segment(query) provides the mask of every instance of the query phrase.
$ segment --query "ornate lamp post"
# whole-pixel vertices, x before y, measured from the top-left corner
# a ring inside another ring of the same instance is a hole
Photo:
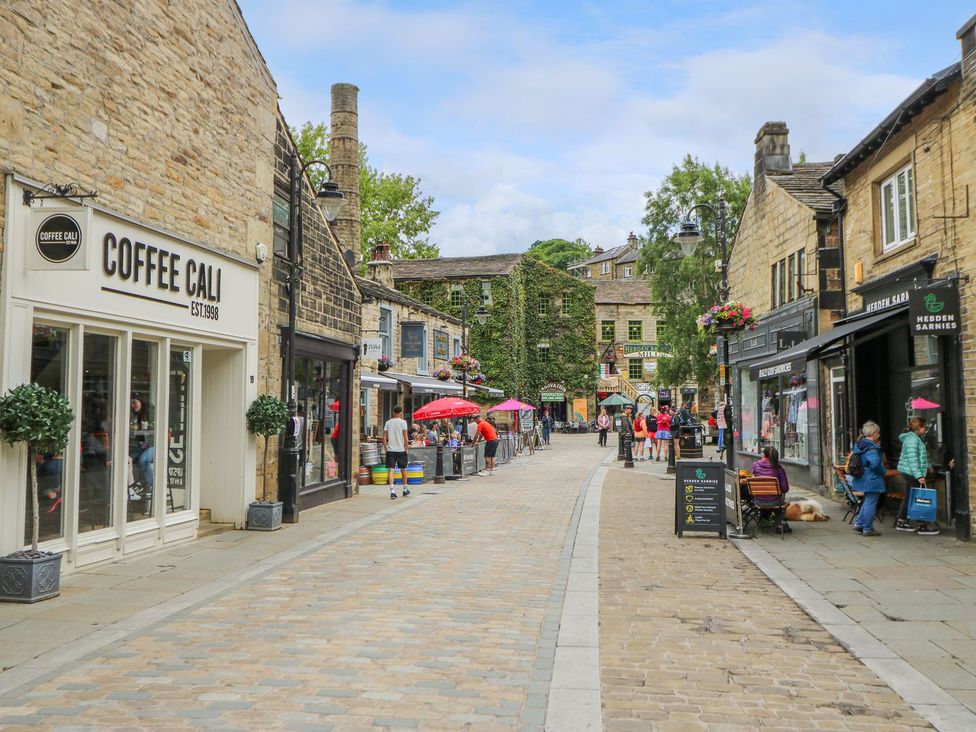
[[[296,318],[297,302],[303,268],[303,238],[302,182],[306,170],[313,165],[323,166],[329,174],[316,193],[315,202],[327,220],[335,220],[343,201],[343,196],[337,183],[333,182],[331,168],[322,160],[313,160],[303,165],[297,153],[293,151],[291,155],[289,174],[289,234],[287,254],[283,263],[287,270],[288,304],[288,322],[285,352],[286,399],[291,417],[285,439],[281,440],[279,478],[279,498],[283,503],[283,521],[295,523],[298,519],[298,499],[301,471],[300,458],[303,439],[301,425],[297,425],[296,355]]]
[[[727,232],[727,205],[724,196],[720,196],[717,207],[707,203],[700,203],[691,207],[685,216],[685,220],[676,238],[685,257],[692,256],[702,239],[698,224],[690,218],[696,210],[703,209],[709,211],[716,220],[716,238],[720,247],[720,269],[721,273],[720,294],[722,302],[729,300]],[[728,442],[725,454],[726,467],[731,471],[735,471],[735,455],[734,432],[732,424],[731,381],[728,338],[727,333],[723,336],[722,353],[721,376],[725,406],[724,411]]]

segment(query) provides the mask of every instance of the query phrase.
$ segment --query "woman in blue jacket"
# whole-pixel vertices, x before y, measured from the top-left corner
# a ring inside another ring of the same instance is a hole
[[[873,523],[879,500],[885,490],[885,469],[880,445],[881,433],[880,427],[874,421],[867,421],[862,427],[862,436],[858,441],[853,452],[859,455],[863,471],[861,475],[853,477],[853,489],[864,493],[863,504],[854,522],[854,530],[865,536],[879,536],[880,532],[873,529]]]
[[[912,489],[920,486],[926,488],[926,477],[930,470],[927,449],[923,439],[927,431],[926,419],[917,417],[910,420],[906,431],[900,435],[902,451],[897,467],[898,471],[903,474],[906,484],[905,495],[900,506],[896,529],[902,531],[914,531],[914,528],[907,519],[907,512]],[[921,535],[936,535],[940,533],[940,529],[921,521],[916,532]]]

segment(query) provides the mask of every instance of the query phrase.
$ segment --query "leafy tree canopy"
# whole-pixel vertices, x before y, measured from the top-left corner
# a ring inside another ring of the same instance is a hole
[[[731,248],[751,187],[750,176],[736,174],[718,164],[710,166],[688,154],[662,182],[656,191],[645,192],[645,215],[643,222],[647,228],[641,255],[641,266],[648,275],[658,317],[658,341],[671,346],[671,356],[658,359],[657,382],[662,385],[678,385],[689,382],[701,384],[711,383],[716,378],[716,360],[708,354],[714,339],[699,333],[696,322],[697,317],[719,301],[721,276],[714,262],[722,256],[716,237],[717,218],[706,208],[696,209],[703,238],[693,256],[683,257],[675,236],[686,215],[695,204],[708,203],[717,211],[719,196],[723,194],[728,205],[726,231],[727,244]]]
[[[536,240],[527,251],[527,255],[562,270],[566,270],[569,265],[577,261],[589,258],[592,254],[591,246],[580,237],[573,242],[563,239],[556,238],[545,240]]]
[[[438,245],[429,241],[428,234],[440,212],[433,209],[434,199],[424,195],[420,187],[420,179],[407,175],[383,172],[369,165],[366,146],[361,143],[359,152],[361,227],[361,249],[363,261],[369,261],[372,248],[383,240],[390,245],[392,258],[397,259],[431,258],[440,256]],[[315,124],[307,122],[299,129],[291,129],[300,156],[304,161],[317,160],[330,161],[329,130],[324,123]],[[325,170],[314,165],[307,171],[314,185],[325,177]]]

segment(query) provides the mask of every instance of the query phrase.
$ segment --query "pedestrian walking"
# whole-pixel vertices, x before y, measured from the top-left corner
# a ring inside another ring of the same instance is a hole
[[[475,417],[476,429],[474,439],[475,443],[485,440],[485,453],[486,471],[481,471],[477,474],[484,476],[488,476],[492,475],[495,468],[498,439],[497,432],[493,426],[479,415]]]
[[[725,451],[725,436],[728,425],[727,424],[725,412],[726,408],[726,403],[723,401],[719,403],[715,416],[718,432],[718,439],[717,450],[720,455]]]
[[[541,418],[541,422],[543,433],[543,441],[546,446],[549,446],[551,432],[554,421],[549,407],[546,407]]]
[[[633,455],[635,461],[644,461],[644,450],[647,433],[646,428],[646,421],[643,415],[638,411],[634,418],[633,423],[634,436]]]
[[[663,405],[657,416],[657,430],[656,434],[657,448],[656,461],[660,461],[662,448],[666,450],[671,436],[671,417],[669,408]],[[667,459],[667,454],[664,458]]]
[[[645,447],[647,455],[647,460],[650,461],[654,459],[654,452],[657,441],[657,426],[658,410],[652,405],[645,417],[646,425],[646,430]]]
[[[768,446],[763,448],[761,459],[754,462],[751,469],[753,476],[760,477],[772,477],[777,479],[781,495],[784,499],[789,490],[789,482],[784,468],[780,465],[778,450],[774,447]],[[793,533],[783,515],[783,510],[780,510],[775,518],[775,526],[777,533]]]
[[[868,421],[862,426],[861,435],[853,451],[861,466],[860,475],[853,475],[853,490],[862,492],[864,496],[862,505],[854,521],[854,530],[865,536],[877,536],[881,533],[873,529],[873,523],[879,501],[885,490],[884,478],[885,470],[882,452],[880,445],[881,437],[880,427],[874,421]]]
[[[397,498],[394,482],[394,470],[399,466],[403,480],[402,496],[407,497],[410,493],[406,481],[406,470],[408,463],[407,445],[409,440],[407,422],[402,418],[403,408],[399,404],[393,408],[392,417],[385,423],[383,433],[383,442],[386,453],[386,463],[389,470],[388,483],[392,500]]]
[[[601,411],[597,419],[597,426],[599,431],[598,442],[598,446],[605,447],[607,446],[607,435],[612,423],[606,407],[601,407]]]
[[[633,430],[632,407],[628,405],[624,407],[620,422],[620,434],[622,437],[625,448],[625,455],[626,453],[626,445],[628,442],[633,443]]]
[[[907,513],[911,498],[911,490],[920,487],[926,487],[927,476],[931,469],[924,437],[927,431],[926,419],[916,416],[910,420],[906,429],[899,437],[903,448],[896,468],[904,478],[906,486],[905,494],[901,502],[895,528],[900,531],[916,531],[920,535],[938,535],[941,530],[936,526],[932,526],[925,522],[920,522],[916,530],[908,520]]]

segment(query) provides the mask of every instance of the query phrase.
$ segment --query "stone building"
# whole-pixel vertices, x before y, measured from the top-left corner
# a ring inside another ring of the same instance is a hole
[[[626,244],[606,250],[599,246],[595,248],[593,256],[583,261],[570,265],[567,270],[572,274],[582,279],[598,281],[607,280],[633,279],[639,277],[638,268],[639,248],[637,236],[632,231],[628,236]]]
[[[780,122],[766,122],[756,136],[754,183],[733,244],[729,270],[729,280],[733,299],[745,303],[759,319],[758,329],[730,338],[737,458],[739,465],[750,465],[767,445],[776,447],[792,481],[815,489],[832,474],[829,460],[824,471],[820,457],[828,452],[819,440],[831,438],[820,426],[820,410],[809,405],[818,403],[819,386],[829,378],[829,368],[822,373],[815,360],[781,358],[793,347],[829,327],[843,305],[839,279],[839,241],[841,184],[825,188],[820,180],[833,163],[794,163],[791,158],[787,124]]]
[[[398,261],[393,263],[393,277],[397,288],[419,301],[459,317],[466,302],[469,327],[469,349],[481,361],[488,385],[500,389],[507,395],[532,403],[541,403],[544,397],[556,419],[590,418],[588,399],[595,389],[596,361],[593,354],[594,308],[592,287],[568,274],[522,254],[501,254],[489,256]],[[490,313],[485,324],[472,323],[473,315],[482,304]]]
[[[0,392],[30,380],[64,393],[76,416],[65,451],[40,456],[42,546],[64,554],[63,567],[77,567],[193,538],[203,516],[242,527],[247,505],[258,494],[255,439],[245,429],[244,410],[261,391],[279,392],[282,285],[267,254],[274,240],[275,187],[289,143],[277,110],[277,88],[235,4],[222,0],[178,4],[148,3],[99,15],[62,0],[0,5],[0,122],[2,279],[0,283]],[[300,321],[304,330],[354,345],[358,339],[358,293],[347,270],[338,269],[329,247],[306,242],[306,271],[315,270],[315,282],[304,287]],[[22,547],[32,518],[25,487],[26,450],[3,445],[0,454],[0,554]],[[314,215],[305,215],[306,226],[316,227]]]
[[[658,392],[650,385],[654,384],[659,345],[657,341],[657,319],[653,312],[653,305],[648,284],[644,279],[627,280],[598,280],[593,282],[594,290],[597,359],[599,359],[600,379],[596,388],[596,401],[615,393],[621,393],[636,402],[650,402],[656,399]],[[670,391],[669,395],[664,403],[671,402]]]
[[[378,359],[364,358],[361,375],[360,435],[379,436],[396,403],[403,406],[406,420],[419,407],[441,396],[462,396],[463,387],[451,374],[447,380],[436,378],[438,372],[451,372],[449,358],[462,352],[462,324],[460,319],[424,304],[395,289],[388,244],[378,244],[368,265],[368,277],[357,278],[363,296],[362,319],[362,341],[379,338],[381,342],[381,354],[393,362],[389,369],[380,370]],[[470,384],[469,389],[474,392],[480,388]],[[493,389],[491,393],[497,396],[502,392]]]

